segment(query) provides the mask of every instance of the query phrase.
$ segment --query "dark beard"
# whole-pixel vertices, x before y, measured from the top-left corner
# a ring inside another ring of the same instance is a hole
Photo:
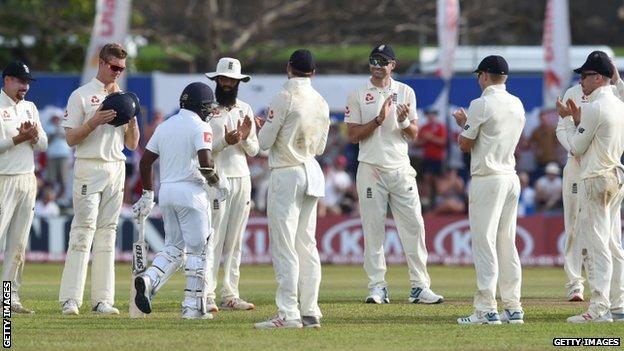
[[[233,106],[236,102],[238,90],[238,83],[229,91],[225,91],[222,86],[217,83],[216,85],[215,96],[218,103],[222,106],[229,107]]]

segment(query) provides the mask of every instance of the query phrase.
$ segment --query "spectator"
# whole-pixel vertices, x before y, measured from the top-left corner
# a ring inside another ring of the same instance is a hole
[[[435,185],[436,189],[436,205],[433,211],[436,214],[461,214],[466,212],[465,185],[463,180],[459,175],[457,169],[448,169],[441,178],[436,179]]]
[[[49,184],[42,189],[43,194],[42,199],[36,201],[34,211],[37,216],[42,217],[54,217],[60,215],[60,210],[59,206],[55,202],[56,198],[55,191]]]
[[[556,136],[556,127],[551,121],[551,117],[555,111],[549,110],[542,110],[539,117],[540,119],[540,123],[532,133],[529,141],[531,148],[535,154],[537,167],[532,177],[533,181],[544,174],[545,166],[551,162],[556,162],[558,159],[560,145]]]
[[[420,129],[417,142],[423,149],[423,159],[422,166],[424,185],[422,188],[421,199],[423,207],[434,207],[434,200],[436,196],[435,190],[435,177],[442,176],[442,164],[446,156],[447,134],[447,130],[446,126],[438,121],[437,116],[437,111],[433,110],[426,110],[425,114],[427,121]]]
[[[524,172],[520,172],[518,176],[520,181],[521,189],[519,201],[518,212],[518,216],[521,217],[529,216],[534,214],[536,210],[535,202],[536,194],[535,190],[530,186],[530,179],[528,173]]]
[[[325,207],[328,214],[343,214],[343,202],[345,199],[345,195],[353,189],[353,182],[351,176],[346,172],[347,160],[345,156],[341,155],[336,160],[336,167],[329,166],[325,179],[325,197],[320,200]]]
[[[71,150],[65,139],[65,129],[60,125],[63,111],[59,109],[54,111],[48,121],[43,127],[48,136],[49,143],[46,155],[47,155],[46,171],[45,176],[47,182],[58,188],[57,190],[56,197],[64,201],[66,197],[65,187],[67,182],[68,162]]]
[[[545,169],[545,175],[541,177],[537,180],[535,188],[536,192],[536,201],[540,211],[546,211],[561,208],[562,204],[561,200],[562,198],[562,179],[560,176],[560,166],[554,162],[550,162]]]

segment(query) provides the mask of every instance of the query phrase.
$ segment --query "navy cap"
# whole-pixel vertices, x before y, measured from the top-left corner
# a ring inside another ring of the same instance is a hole
[[[395,54],[393,50],[390,45],[386,44],[382,44],[375,46],[372,50],[369,56],[370,57],[377,56],[381,56],[389,60],[394,60],[396,59]]]
[[[315,60],[313,54],[309,50],[305,49],[298,49],[292,53],[289,59],[290,65],[297,70],[304,73],[308,73],[314,71],[316,67]]]
[[[502,56],[496,55],[492,55],[484,58],[480,63],[474,73],[483,72],[500,75],[507,75],[509,71],[508,65],[506,61]]]
[[[590,53],[585,62],[581,67],[574,70],[575,73],[580,74],[585,71],[594,71],[606,77],[611,78],[613,74],[613,69],[610,58],[605,52],[601,51],[594,51]]]
[[[210,103],[214,102],[214,95],[212,89],[207,85],[201,82],[194,82],[186,86],[182,93],[180,97],[180,105],[183,109],[185,105],[186,106],[199,105],[203,103]]]
[[[2,73],[2,77],[10,76],[29,81],[35,81],[30,72],[30,70],[27,65],[20,61],[13,61],[6,66]]]

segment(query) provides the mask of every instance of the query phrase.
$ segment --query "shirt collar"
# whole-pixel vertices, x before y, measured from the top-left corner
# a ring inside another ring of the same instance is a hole
[[[200,121],[202,121],[198,114],[193,111],[182,108],[181,108],[177,114],[183,117],[189,117],[197,119]]]
[[[284,88],[288,89],[290,88],[294,88],[300,86],[311,86],[311,79],[308,77],[292,77],[284,84]]]
[[[106,88],[104,83],[100,81],[95,77],[93,79],[92,77],[91,83],[94,87],[96,90],[101,91],[108,95],[108,92]]]
[[[497,92],[506,91],[506,85],[504,84],[495,84],[489,86],[483,91],[482,96],[484,96],[496,93]]]
[[[3,88],[1,89],[0,90],[0,102],[2,105],[15,106],[24,101],[25,100],[21,100],[16,103],[4,90],[4,88]]]
[[[381,89],[372,84],[370,77],[367,81],[367,85],[366,86],[367,90],[378,89]],[[381,88],[382,89],[390,89],[392,90],[396,84],[394,79],[391,76],[390,78],[390,83],[387,87]]]
[[[611,87],[609,86],[603,86],[594,90],[588,97],[588,101],[593,101],[597,100],[600,96],[607,94],[612,93]]]
[[[232,106],[229,107],[225,106],[219,104],[218,107],[221,110],[228,111],[228,112],[233,110],[236,108],[240,108],[239,104],[239,100],[237,98],[235,102]]]

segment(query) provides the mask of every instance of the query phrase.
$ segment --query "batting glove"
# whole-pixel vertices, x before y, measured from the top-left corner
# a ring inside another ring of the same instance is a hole
[[[134,218],[138,219],[142,217],[145,218],[149,215],[155,204],[154,201],[154,192],[150,190],[143,190],[141,198],[134,204],[132,208],[133,210],[133,214]]]

